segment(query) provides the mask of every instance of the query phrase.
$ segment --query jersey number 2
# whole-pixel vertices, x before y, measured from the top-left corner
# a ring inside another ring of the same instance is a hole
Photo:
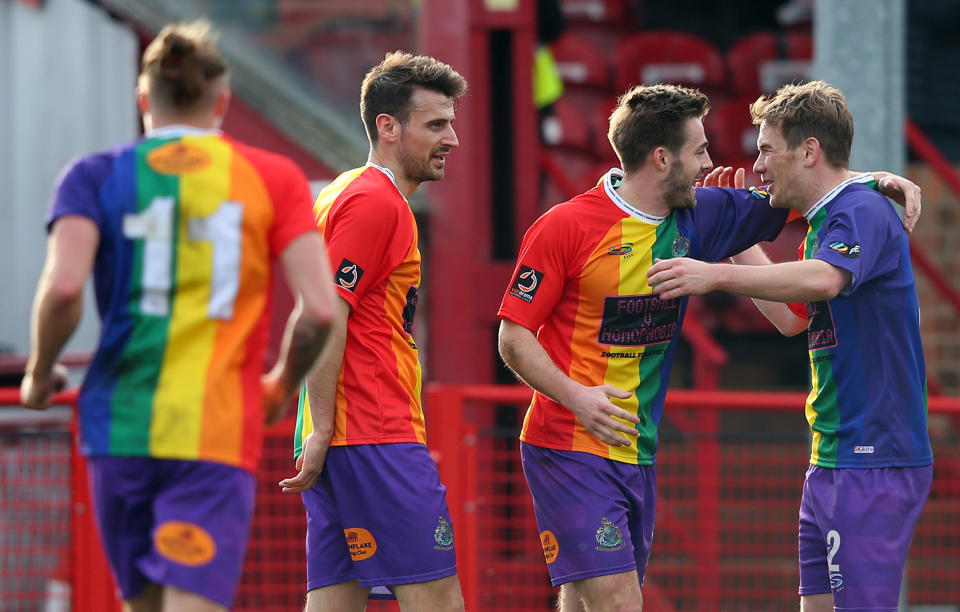
[[[176,201],[172,196],[155,197],[144,211],[123,215],[123,235],[130,239],[144,239],[143,254],[141,312],[152,316],[168,316],[170,308],[170,293],[172,278],[172,258]],[[241,203],[225,201],[210,216],[187,218],[188,240],[212,242],[213,248],[210,296],[207,311],[209,318],[225,320],[232,318],[234,303],[238,292],[243,208]]]

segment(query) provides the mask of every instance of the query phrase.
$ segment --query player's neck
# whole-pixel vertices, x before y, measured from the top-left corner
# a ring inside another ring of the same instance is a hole
[[[814,206],[825,196],[851,176],[847,168],[838,169],[831,167],[825,167],[814,171],[803,199],[804,205],[800,212],[804,214]]]
[[[671,209],[664,199],[661,187],[657,181],[658,177],[654,175],[647,176],[646,172],[640,171],[625,175],[617,190],[618,195],[629,204],[638,210],[655,217],[665,217],[670,214]]]
[[[173,126],[184,126],[204,130],[214,130],[219,129],[221,123],[220,118],[213,116],[144,116],[144,130],[147,135],[157,130]]]
[[[402,165],[394,158],[376,150],[372,149],[369,153],[367,163],[388,169],[392,173],[395,184],[404,198],[409,199],[419,186],[420,182],[411,180],[406,175],[403,171]]]

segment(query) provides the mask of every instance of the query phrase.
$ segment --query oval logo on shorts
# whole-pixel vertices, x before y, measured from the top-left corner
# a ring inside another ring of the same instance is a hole
[[[206,151],[198,147],[179,141],[174,141],[150,151],[147,155],[146,160],[150,168],[162,174],[171,175],[179,175],[199,171],[208,167],[211,162],[211,157]]]
[[[193,523],[176,521],[169,521],[160,525],[156,530],[154,536],[154,543],[159,553],[165,557],[180,564],[190,566],[198,566],[208,564],[216,556],[216,543],[208,532],[200,526]]]
[[[540,537],[546,562],[548,565],[555,561],[559,552],[559,545],[553,532],[548,530],[541,532]]]
[[[351,557],[353,561],[360,561],[368,558],[374,555],[377,550],[377,544],[375,539],[371,533],[367,530],[362,528],[349,528],[344,531]]]

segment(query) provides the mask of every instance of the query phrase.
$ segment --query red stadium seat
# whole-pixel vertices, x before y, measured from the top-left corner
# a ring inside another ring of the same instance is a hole
[[[610,24],[621,25],[628,17],[625,5],[625,0],[561,0],[561,9],[565,17],[572,22]]]
[[[593,150],[598,159],[607,159],[613,155],[612,149],[607,136],[609,125],[609,118],[617,103],[617,98],[612,98],[598,104],[591,112],[588,118],[591,128],[593,140]]]
[[[748,35],[740,39],[732,46],[727,55],[727,61],[733,86],[737,95],[755,98],[763,93],[772,93],[783,84],[800,80],[808,80],[810,76],[813,45],[811,36],[804,33],[779,34],[771,30]]]
[[[589,153],[593,151],[593,142],[590,127],[583,111],[568,99],[562,97],[554,103],[553,108],[556,121],[554,125],[557,129],[555,133],[551,130],[546,130],[545,139],[549,146],[575,149]]]
[[[638,33],[630,36],[617,45],[614,57],[615,85],[619,93],[637,84],[675,83],[709,90],[713,89],[722,90],[726,83],[725,66],[722,55],[711,43],[695,35],[676,31],[661,30]]]
[[[708,150],[715,164],[731,165],[738,160],[755,158],[757,153],[756,143],[758,134],[758,127],[752,123],[748,105],[756,98],[733,98],[712,108],[704,120],[706,134],[710,143]]]
[[[576,33],[566,33],[551,46],[558,70],[565,84],[574,86],[593,87],[604,89],[608,89],[610,85],[610,69],[606,54],[588,38]]]

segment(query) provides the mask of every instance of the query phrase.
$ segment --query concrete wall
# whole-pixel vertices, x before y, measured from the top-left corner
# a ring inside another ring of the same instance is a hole
[[[0,2],[0,220],[0,349],[26,354],[29,344],[29,311],[44,257],[46,236],[44,220],[57,175],[71,158],[122,143],[137,136],[138,122],[134,94],[139,50],[137,38],[128,27],[110,18],[102,9],[82,0],[46,0],[36,9],[19,2]],[[67,347],[68,351],[90,351],[96,344],[98,326],[92,294],[89,290],[82,325]]]

